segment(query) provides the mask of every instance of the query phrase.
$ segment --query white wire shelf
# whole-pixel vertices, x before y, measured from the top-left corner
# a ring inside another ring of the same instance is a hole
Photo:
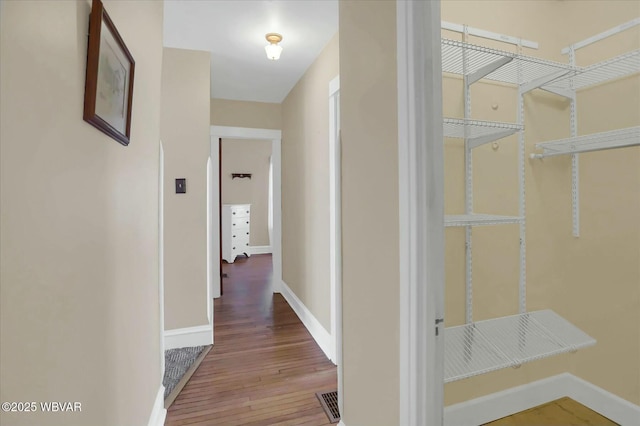
[[[574,72],[558,78],[547,84],[543,85],[543,88],[551,91],[558,90],[571,90],[571,88],[578,90],[610,81],[640,72],[640,49],[638,49],[621,55],[611,59],[584,67],[577,67]]]
[[[531,154],[531,158],[542,158],[561,155],[565,155],[627,147],[640,145],[640,126],[626,128],[570,138],[563,139],[536,144],[536,149],[542,149],[543,153]]]
[[[480,46],[448,39],[442,39],[442,68],[444,72],[464,75],[463,50],[466,51],[467,59],[466,75],[470,84],[484,78],[491,80],[518,85],[544,79],[551,75],[559,75],[570,73],[572,69],[569,65],[514,53]]]
[[[444,118],[443,123],[443,133],[444,137],[457,138],[462,139],[467,137],[470,148],[475,148],[484,144],[492,142],[511,135],[523,129],[522,125],[511,123],[496,122],[466,119],[448,118]]]
[[[476,322],[460,326],[445,328],[444,334],[445,344],[445,383],[463,379],[509,367],[518,367],[524,363],[564,353],[572,352],[596,344],[594,339],[551,310],[544,310]]]
[[[471,214],[467,215],[445,215],[445,227],[481,226],[485,226],[509,224],[518,224],[523,222],[523,218],[516,216],[506,216],[482,214]]]

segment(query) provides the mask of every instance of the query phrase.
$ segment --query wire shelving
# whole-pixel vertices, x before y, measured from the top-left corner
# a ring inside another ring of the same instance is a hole
[[[563,155],[568,155],[589,152],[611,149],[627,147],[640,145],[640,126],[636,126],[616,130],[563,139],[536,144],[536,148],[544,152],[536,154],[531,154],[531,158],[542,158]]]
[[[503,138],[514,134],[523,129],[523,126],[513,123],[509,123],[486,121],[466,119],[444,118],[443,131],[445,137],[467,139],[471,149]]]
[[[492,319],[446,328],[444,333],[445,343],[445,383],[463,379],[509,367],[518,367],[525,363],[564,353],[574,352],[580,349],[594,345],[597,341],[550,309],[509,316]]]
[[[491,215],[487,214],[479,214],[471,213],[473,214],[461,215],[445,215],[445,227],[452,227],[477,226],[505,225],[503,224],[519,224],[523,222],[523,218],[516,216]]]

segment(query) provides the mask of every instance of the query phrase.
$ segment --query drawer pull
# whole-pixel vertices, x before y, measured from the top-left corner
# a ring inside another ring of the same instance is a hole
[[[236,235],[231,236],[234,238],[236,238]]]
[[[235,210],[234,212],[232,212],[233,215],[237,215],[236,214]]]
[[[247,232],[246,234],[249,235],[251,233]]]
[[[248,224],[249,224],[249,221],[245,222]]]
[[[233,250],[237,249],[235,248],[237,247],[233,247]]]

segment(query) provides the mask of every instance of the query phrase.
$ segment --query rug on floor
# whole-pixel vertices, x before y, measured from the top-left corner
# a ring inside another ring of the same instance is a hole
[[[163,384],[165,387],[164,397],[166,400],[167,397],[179,382],[185,373],[190,367],[206,347],[207,346],[199,346],[195,347],[189,347],[166,350],[165,353],[165,372],[163,380]]]

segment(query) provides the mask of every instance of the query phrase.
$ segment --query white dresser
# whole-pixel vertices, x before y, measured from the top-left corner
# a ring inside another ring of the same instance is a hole
[[[250,204],[224,204],[222,207],[222,258],[229,263],[233,263],[237,255],[244,255],[251,256],[249,243],[250,237]]]

